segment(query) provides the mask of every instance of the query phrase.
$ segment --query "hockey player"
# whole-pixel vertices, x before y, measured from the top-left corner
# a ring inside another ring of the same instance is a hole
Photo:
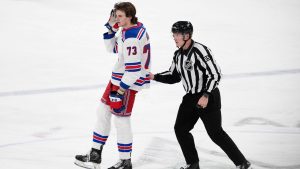
[[[117,136],[117,145],[119,152],[119,161],[108,169],[132,169],[131,156],[133,139],[130,119],[136,93],[144,88],[148,88],[150,84],[149,71],[150,73],[150,46],[148,33],[142,23],[138,22],[136,15],[136,10],[133,4],[128,2],[115,3],[114,8],[111,12],[109,20],[105,25],[108,29],[108,32],[104,33],[104,41],[108,51],[117,54],[118,58],[116,63],[113,69],[111,78],[102,97],[97,114],[97,122],[93,134],[93,144],[91,149],[87,154],[81,155],[76,155],[75,160],[75,164],[85,168],[96,169],[100,169],[102,150],[108,138],[111,124],[111,117],[114,116],[114,121],[116,126]],[[119,37],[115,35],[117,31],[120,31]]]
[[[173,37],[176,45],[179,49],[175,51],[172,64],[169,70],[164,72],[160,73],[154,75],[150,73],[150,78],[159,82],[171,84],[182,81],[186,93],[179,108],[174,128],[177,139],[181,147],[187,165],[180,169],[199,169],[199,160],[192,134],[190,132],[200,117],[203,122],[207,132],[213,142],[217,144],[229,157],[237,167],[237,169],[249,169],[251,164],[247,161],[233,141],[222,128],[221,121],[221,101],[218,86],[221,76],[221,72],[219,67],[213,57],[209,48],[199,43],[192,40],[193,28],[192,24],[187,21],[179,21],[173,24],[172,29]]]

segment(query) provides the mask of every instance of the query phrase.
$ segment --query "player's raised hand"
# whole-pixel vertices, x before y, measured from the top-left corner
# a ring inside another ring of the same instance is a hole
[[[115,10],[113,8],[110,13],[110,16],[108,21],[105,25],[111,32],[115,32],[114,33],[118,31],[119,27],[117,23],[116,18]]]

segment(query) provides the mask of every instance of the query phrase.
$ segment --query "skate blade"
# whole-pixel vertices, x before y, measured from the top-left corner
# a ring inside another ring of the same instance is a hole
[[[82,167],[88,169],[101,169],[100,164],[92,163],[91,162],[85,163],[78,160],[76,160],[75,159],[74,164],[80,167]]]

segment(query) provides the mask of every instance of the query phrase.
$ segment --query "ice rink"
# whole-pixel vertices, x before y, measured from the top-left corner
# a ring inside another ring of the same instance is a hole
[[[116,1],[100,0],[0,0],[0,169],[80,169],[73,164],[75,154],[88,152],[92,143],[92,133],[96,119],[96,110],[103,91],[110,77],[112,67],[117,59],[115,55],[109,54],[105,51],[102,34],[106,31],[104,25],[113,6]],[[188,20],[192,22],[195,30],[193,39],[206,45],[211,49],[224,75],[219,87],[221,92],[223,127],[256,169],[300,169],[300,19],[300,0],[212,0],[208,1],[198,0],[139,1],[132,1],[136,5],[139,21],[143,23],[150,35],[152,55],[152,73],[163,72],[169,68],[176,47],[172,38],[171,25],[178,20]],[[134,169],[178,169],[185,163],[175,136],[173,129],[178,107],[184,94],[182,84],[168,85],[153,82],[150,89],[138,93],[133,111],[132,122],[134,136],[132,160]],[[201,169],[235,169],[234,165],[222,150],[211,141],[205,131],[203,124],[199,121],[193,131],[199,155]],[[113,165],[118,159],[115,131],[113,127],[103,153],[103,169]]]

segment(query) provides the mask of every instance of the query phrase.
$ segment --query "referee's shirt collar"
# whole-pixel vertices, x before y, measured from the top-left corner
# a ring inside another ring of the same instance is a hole
[[[182,55],[188,56],[187,55],[188,53],[192,47],[194,43],[193,39],[192,41],[191,39],[191,43],[190,46],[186,49],[184,51],[182,47],[181,50],[182,51],[180,51]]]

